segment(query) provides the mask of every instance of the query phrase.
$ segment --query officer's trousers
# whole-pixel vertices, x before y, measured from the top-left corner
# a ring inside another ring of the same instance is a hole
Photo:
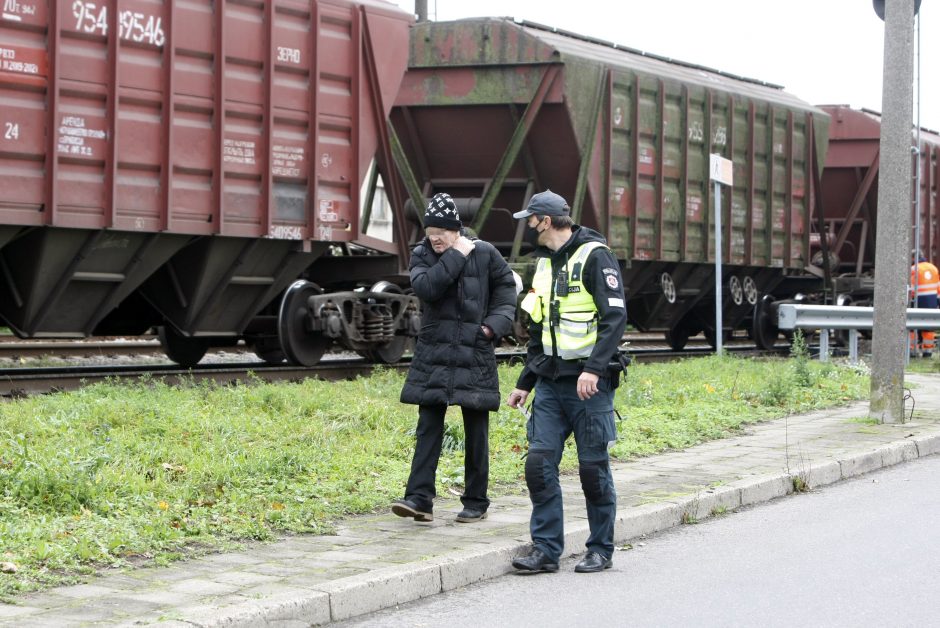
[[[599,392],[584,402],[577,397],[577,377],[565,377],[554,381],[541,377],[536,384],[532,412],[526,429],[529,447],[525,468],[525,476],[533,507],[530,528],[533,545],[555,561],[561,557],[564,547],[563,505],[559,477],[559,465],[567,437],[574,433],[578,454],[580,479],[586,502],[590,533],[586,548],[611,559],[614,550],[613,535],[616,512],[616,495],[609,463],[608,447],[616,438],[613,404],[614,392],[607,377],[598,381]]]
[[[929,358],[935,349],[935,332],[932,330],[912,330],[910,333],[910,348],[913,353],[922,355]],[[934,294],[918,295],[916,302],[916,308],[937,309],[938,305],[938,296]]]

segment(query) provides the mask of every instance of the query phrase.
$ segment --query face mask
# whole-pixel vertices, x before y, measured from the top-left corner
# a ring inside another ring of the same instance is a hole
[[[533,227],[527,225],[524,231],[523,236],[523,240],[534,247],[538,247],[538,237],[540,233],[537,228],[538,224],[535,225],[537,226]]]

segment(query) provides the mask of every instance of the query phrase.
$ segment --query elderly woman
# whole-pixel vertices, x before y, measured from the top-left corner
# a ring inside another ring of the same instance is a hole
[[[489,504],[487,496],[489,462],[488,431],[489,411],[499,409],[500,396],[494,348],[501,337],[510,333],[515,314],[516,290],[513,274],[505,260],[491,244],[464,235],[455,202],[448,194],[436,194],[429,203],[424,218],[426,238],[414,248],[410,262],[410,278],[413,289],[422,302],[422,326],[409,372],[401,394],[401,402],[419,405],[416,446],[404,499],[395,501],[391,509],[396,515],[420,521],[432,521],[436,471],[441,450],[447,406],[461,406],[465,435],[465,489],[461,499],[464,508],[457,516],[457,522],[476,522],[485,518]]]

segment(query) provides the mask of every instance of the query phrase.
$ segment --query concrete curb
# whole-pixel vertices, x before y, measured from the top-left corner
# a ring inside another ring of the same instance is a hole
[[[343,620],[444,592],[511,572],[510,558],[528,551],[529,543],[509,541],[477,550],[468,550],[412,564],[385,568],[311,587],[309,595],[288,594],[222,608],[204,607],[189,609],[183,622],[165,622],[165,626],[193,625],[208,628],[263,626],[284,622],[318,625]],[[940,434],[893,441],[877,448],[792,471],[753,476],[672,500],[621,509],[617,514],[615,542],[621,544],[643,536],[667,530],[681,524],[698,521],[748,505],[763,503],[796,492],[793,481],[798,477],[810,490],[915,459],[940,453]],[[588,535],[587,521],[566,522],[565,547],[581,549]]]

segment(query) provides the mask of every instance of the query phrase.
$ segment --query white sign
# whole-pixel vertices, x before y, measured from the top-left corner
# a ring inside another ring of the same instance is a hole
[[[719,183],[730,186],[733,185],[733,161],[724,158],[717,154],[710,154],[710,179]]]

